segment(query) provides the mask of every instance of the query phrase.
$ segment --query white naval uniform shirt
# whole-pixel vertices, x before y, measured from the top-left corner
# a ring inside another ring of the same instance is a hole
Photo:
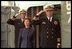
[[[48,20],[51,22],[53,17],[48,17],[47,15]]]

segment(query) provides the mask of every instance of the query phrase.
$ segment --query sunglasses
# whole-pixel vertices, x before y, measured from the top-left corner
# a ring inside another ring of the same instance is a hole
[[[53,10],[46,10],[46,12],[55,11]]]
[[[19,13],[22,14],[27,14],[25,13]]]

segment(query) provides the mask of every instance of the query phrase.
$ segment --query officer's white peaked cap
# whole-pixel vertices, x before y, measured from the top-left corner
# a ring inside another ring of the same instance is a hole
[[[27,12],[23,9],[20,9],[19,11],[20,15],[21,13],[25,13]]]
[[[46,9],[51,9],[49,8],[54,9],[54,5],[51,5],[47,4],[43,6],[44,11]]]

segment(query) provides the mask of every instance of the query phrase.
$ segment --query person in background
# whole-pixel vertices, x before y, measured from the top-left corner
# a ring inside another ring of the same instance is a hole
[[[23,21],[26,16],[26,11],[23,9],[18,11],[20,12],[14,16],[13,16],[9,19],[8,19],[7,23],[14,26],[15,28],[15,48],[17,48],[17,47],[18,43],[17,45],[19,33],[20,28],[21,28],[25,27],[23,25]],[[16,19],[16,16],[19,16],[20,18],[21,19]]]

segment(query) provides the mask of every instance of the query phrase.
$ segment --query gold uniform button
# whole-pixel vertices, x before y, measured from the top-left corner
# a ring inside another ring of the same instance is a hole
[[[47,33],[48,35],[48,32]]]
[[[53,39],[53,36],[52,37]]]
[[[52,32],[54,30],[52,27]]]
[[[48,39],[48,36],[47,37]]]
[[[47,29],[48,31],[48,28]]]
[[[53,35],[53,32],[52,33]]]

